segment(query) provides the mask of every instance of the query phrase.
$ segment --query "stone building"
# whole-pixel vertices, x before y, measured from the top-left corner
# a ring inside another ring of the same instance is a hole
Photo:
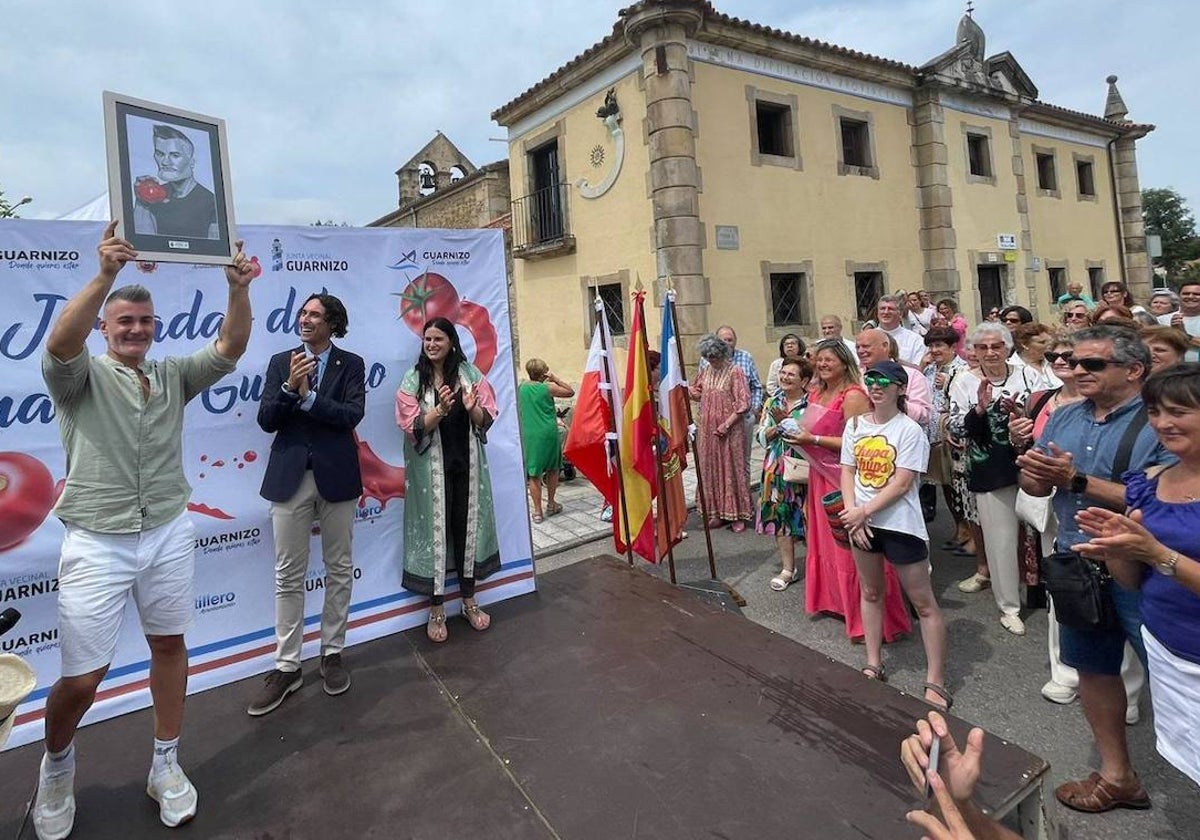
[[[668,278],[677,293],[680,328],[688,352],[698,336],[728,322],[764,367],[785,331],[815,336],[820,315],[833,313],[855,322],[883,291],[921,288],[956,299],[972,323],[991,305],[1020,302],[1046,319],[1054,317],[1051,303],[1073,278],[1096,287],[1107,278],[1126,279],[1135,295],[1148,295],[1149,279],[1134,144],[1154,126],[1132,123],[1111,76],[1103,117],[1047,104],[1011,52],[987,55],[984,32],[969,14],[960,21],[952,47],[919,68],[727,16],[703,0],[644,0],[622,11],[610,34],[491,115],[509,134],[515,298],[524,324],[522,348],[572,375],[582,367],[591,329],[591,301],[598,293],[622,332],[628,323],[628,296],[640,279],[654,307]]]
[[[507,159],[477,167],[439,130],[433,139],[396,172],[398,187],[398,208],[368,224],[375,227],[413,227],[451,229],[497,228],[505,232],[506,274],[515,353],[519,354],[517,319],[513,289],[509,165]]]

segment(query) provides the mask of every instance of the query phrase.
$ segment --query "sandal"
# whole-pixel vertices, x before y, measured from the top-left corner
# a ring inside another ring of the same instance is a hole
[[[1141,810],[1149,809],[1152,805],[1150,798],[1139,779],[1131,785],[1120,787],[1106,780],[1097,772],[1092,772],[1087,779],[1068,782],[1058,787],[1055,792],[1056,798],[1064,805],[1074,810],[1089,813],[1101,813],[1118,808]]]
[[[773,591],[782,592],[798,579],[799,575],[798,570],[794,568],[791,570],[782,570],[770,580],[770,587]]]
[[[427,636],[429,640],[435,643],[442,643],[446,641],[448,637],[448,631],[446,627],[446,616],[444,612],[435,614],[431,611],[427,624]]]
[[[932,692],[939,696],[944,702],[945,706],[940,706],[936,703],[932,702],[927,699],[925,701],[938,710],[943,712],[947,712],[952,708],[954,700],[952,694],[943,686],[929,682],[925,682],[922,687],[928,692]]]
[[[535,513],[532,516],[532,522],[536,524],[540,524],[544,522],[544,518],[543,514]]]
[[[546,517],[557,515],[563,511],[563,506],[559,503],[553,503],[546,506],[545,515]]]
[[[734,522],[731,526],[731,530],[735,533],[743,533],[746,529],[746,524],[743,520],[739,520]]]
[[[878,666],[867,664],[860,671],[870,679],[886,683],[888,680],[886,671],[886,667],[882,664]]]
[[[488,629],[490,625],[490,616],[486,613],[476,604],[469,604],[464,603],[462,609],[462,615],[475,631],[482,632]]]
[[[709,520],[707,524],[707,530],[716,530],[725,527],[726,524],[724,520],[717,518]]]

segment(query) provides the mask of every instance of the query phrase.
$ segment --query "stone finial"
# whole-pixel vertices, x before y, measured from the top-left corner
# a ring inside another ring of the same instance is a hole
[[[1107,77],[1108,90],[1104,113],[1105,119],[1127,122],[1128,109],[1116,85],[1119,78],[1115,75],[1111,75]]]
[[[985,59],[986,47],[986,39],[982,29],[972,16],[973,9],[969,9],[959,22],[956,35],[956,43],[961,45],[965,42],[970,44],[972,57],[981,62]]]

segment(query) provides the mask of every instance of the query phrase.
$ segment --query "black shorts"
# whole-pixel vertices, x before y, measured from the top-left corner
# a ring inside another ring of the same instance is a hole
[[[869,551],[875,553],[883,554],[886,559],[895,565],[908,565],[926,561],[928,557],[928,547],[926,541],[911,534],[872,527],[873,534]]]

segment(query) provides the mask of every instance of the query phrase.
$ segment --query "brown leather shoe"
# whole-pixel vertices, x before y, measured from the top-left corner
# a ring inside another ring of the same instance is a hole
[[[1101,813],[1118,808],[1125,808],[1143,810],[1151,808],[1152,802],[1140,780],[1136,780],[1130,785],[1118,786],[1106,780],[1097,772],[1093,772],[1086,779],[1064,783],[1055,790],[1056,798],[1064,805],[1074,810],[1089,813]]]

